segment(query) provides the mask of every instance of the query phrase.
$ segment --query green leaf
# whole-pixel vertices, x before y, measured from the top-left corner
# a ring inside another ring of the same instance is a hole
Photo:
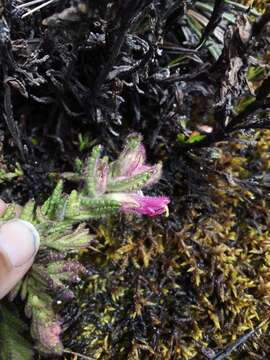
[[[89,230],[85,228],[83,224],[81,224],[72,232],[61,237],[60,238],[58,234],[56,237],[50,236],[46,241],[46,246],[52,249],[54,249],[60,251],[65,252],[78,249],[87,247],[87,246],[93,238],[93,236],[89,234]]]
[[[61,201],[62,197],[63,186],[63,182],[61,179],[57,184],[52,194],[46,201],[42,207],[42,213],[43,213],[49,217],[51,219],[53,219],[57,213],[57,210],[59,206],[59,202]]]
[[[186,136],[184,134],[180,133],[177,135],[177,141],[183,144],[187,143],[186,142]]]
[[[193,143],[202,141],[205,137],[206,136],[201,134],[197,134],[191,135],[188,139],[183,133],[182,135],[181,133],[177,135],[177,141],[178,141],[183,144],[191,144]]]
[[[101,156],[102,147],[98,145],[93,148],[91,156],[88,158],[86,168],[86,172],[85,187],[84,192],[89,196],[95,197],[96,193],[96,181],[95,177],[97,164]]]
[[[21,213],[20,216],[21,219],[24,220],[31,222],[33,222],[34,213],[34,209],[35,205],[34,201],[29,201],[23,208]]]
[[[124,192],[135,191],[140,189],[144,187],[152,177],[152,172],[150,171],[145,171],[145,172],[132,176],[126,179],[115,179],[113,182],[112,180],[108,183],[107,190],[109,192]]]
[[[192,135],[188,138],[187,143],[190,144],[202,141],[206,136],[207,135],[197,134],[196,135]]]
[[[78,214],[80,209],[80,199],[77,191],[75,190],[73,190],[69,196],[66,203],[65,216],[66,219],[72,218]]]
[[[15,309],[9,310],[11,309],[7,307],[1,303],[0,310],[0,356],[1,360],[29,360],[33,359],[32,345],[21,335],[28,330],[27,326],[20,320],[18,315]]]

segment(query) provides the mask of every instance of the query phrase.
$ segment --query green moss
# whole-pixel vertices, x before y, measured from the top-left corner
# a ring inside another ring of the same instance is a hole
[[[95,359],[202,359],[202,353],[218,353],[267,319],[270,300],[270,239],[269,226],[270,216],[268,194],[262,190],[262,183],[257,184],[254,180],[254,174],[270,171],[269,131],[255,135],[257,143],[251,148],[247,141],[219,147],[220,158],[199,164],[208,167],[207,176],[204,170],[195,169],[202,181],[192,195],[205,189],[205,183],[209,184],[204,196],[193,201],[188,195],[188,190],[184,185],[188,180],[186,167],[179,170],[178,174],[183,184],[175,201],[168,221],[179,222],[178,230],[171,229],[166,221],[162,224],[128,217],[119,226],[118,219],[113,219],[99,226],[97,230],[98,240],[95,245],[96,254],[84,254],[83,261],[91,266],[93,273],[88,279],[87,284],[80,292],[80,305],[83,321],[77,329],[78,350]],[[252,353],[264,355],[264,350],[258,344],[264,341],[268,326],[267,320],[256,334],[245,341],[245,348],[239,347],[227,359],[252,358]],[[196,167],[195,163],[188,163],[192,167]],[[245,134],[241,140],[248,139]]]

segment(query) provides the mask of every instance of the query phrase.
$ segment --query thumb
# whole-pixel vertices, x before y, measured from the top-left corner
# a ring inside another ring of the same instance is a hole
[[[4,297],[23,277],[33,264],[34,259],[39,247],[39,234],[33,225],[25,220],[15,219],[3,223],[0,227],[0,299]]]

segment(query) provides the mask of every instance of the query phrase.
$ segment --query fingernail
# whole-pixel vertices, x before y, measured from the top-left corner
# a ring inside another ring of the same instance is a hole
[[[6,295],[23,277],[33,264],[34,258],[38,250],[40,241],[38,232],[32,224],[26,221],[17,219],[4,223],[0,228],[0,299]]]
[[[0,250],[7,258],[10,262],[13,267],[18,267],[23,265],[27,262],[33,257],[34,257],[39,247],[39,236],[37,231],[34,226],[30,223],[23,220],[17,219],[9,221],[0,227]]]

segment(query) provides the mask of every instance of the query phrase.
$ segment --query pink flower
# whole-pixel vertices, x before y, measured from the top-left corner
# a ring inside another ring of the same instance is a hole
[[[47,323],[43,322],[38,322],[38,329],[37,329],[39,336],[39,340],[43,347],[48,351],[53,351],[58,353],[61,354],[63,349],[62,343],[60,337],[61,331],[61,327],[58,321],[48,321]]]
[[[148,181],[144,181],[142,188],[156,183],[160,179],[162,167],[160,163],[155,165],[149,165],[145,163],[146,159],[146,152],[144,146],[141,144],[142,138],[139,134],[135,133],[130,135],[127,139],[126,144],[117,161],[114,162],[111,166],[111,173],[110,184],[112,184],[130,179],[131,181],[139,175],[146,176],[148,177]]]
[[[119,172],[118,177],[130,177],[140,173],[149,169],[150,167],[151,166],[144,165],[145,159],[145,149],[143,145],[139,144],[138,146],[133,149],[124,149],[124,150],[120,156]]]
[[[145,196],[141,193],[114,193],[109,195],[109,198],[118,202],[121,204],[121,210],[126,213],[134,213],[148,216],[153,217],[160,215],[164,213],[168,213],[168,205],[170,201],[169,198],[162,196]]]
[[[146,196],[140,191],[144,188],[156,183],[161,178],[162,164],[150,165],[146,163],[146,154],[144,146],[142,144],[142,136],[138,134],[134,133],[127,137],[125,146],[118,159],[110,164],[108,162],[108,158],[101,158],[101,147],[95,147],[88,162],[88,176],[86,184],[86,194],[95,198],[91,205],[91,200],[86,197],[81,197],[82,204],[92,210],[96,207],[97,211],[112,211],[109,209],[119,209],[126,213],[132,213],[146,215],[153,217],[164,213],[168,213],[168,205],[170,201],[167,197],[161,196]]]

